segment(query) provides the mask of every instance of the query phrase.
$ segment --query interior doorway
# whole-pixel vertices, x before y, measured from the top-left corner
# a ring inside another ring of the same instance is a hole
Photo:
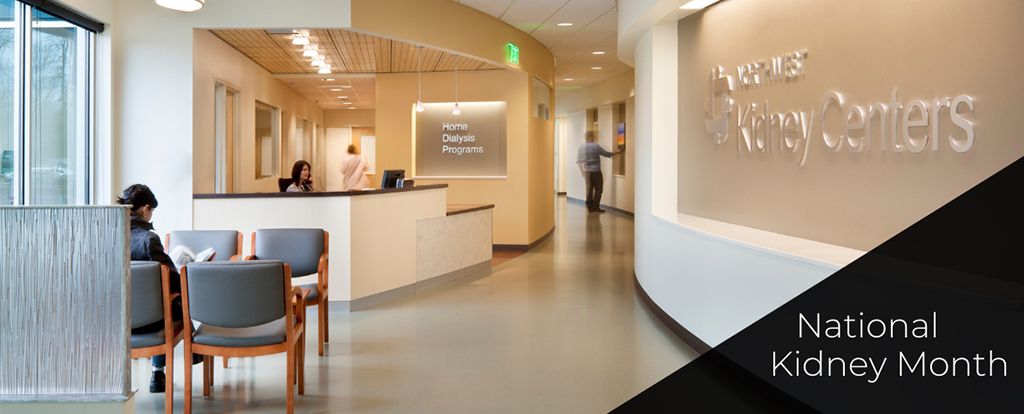
[[[217,81],[215,87],[215,193],[231,193],[237,187],[235,168],[236,150],[238,146],[238,108],[240,101],[238,97],[240,90],[225,82]]]

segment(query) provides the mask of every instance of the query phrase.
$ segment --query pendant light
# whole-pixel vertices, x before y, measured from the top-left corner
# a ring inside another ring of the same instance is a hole
[[[417,48],[418,60],[418,100],[415,108],[416,112],[423,112],[425,109],[421,100],[422,96],[422,87],[421,64],[421,52],[422,46],[417,45],[416,48]]]
[[[455,104],[452,114],[456,115],[462,114],[458,104],[458,73],[457,54],[452,54],[455,58]]]
[[[188,12],[199,10],[204,6],[205,0],[155,0],[156,4],[160,6],[174,10]]]

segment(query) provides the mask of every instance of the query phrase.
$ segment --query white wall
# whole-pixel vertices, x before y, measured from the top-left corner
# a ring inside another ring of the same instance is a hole
[[[832,273],[835,267],[768,253],[756,247],[727,241],[709,234],[692,230],[677,223],[676,202],[677,160],[678,50],[677,22],[669,21],[647,28],[635,46],[636,93],[635,116],[635,158],[636,166],[635,270],[639,282],[655,303],[688,330],[709,345],[715,346]],[[629,8],[632,4],[620,3],[620,8]]]
[[[578,164],[576,163],[578,155],[578,149],[585,141],[585,132],[593,128],[589,125],[586,111],[580,111],[569,114],[566,118],[566,150],[563,152],[566,166],[566,188],[567,196],[573,198],[582,200],[586,200],[586,182],[579,170]]]
[[[295,0],[284,2],[269,0],[210,0],[202,10],[192,13],[182,13],[163,8],[150,1],[67,0],[70,6],[109,24],[110,52],[98,56],[98,79],[110,78],[110,108],[98,107],[101,129],[105,118],[110,118],[110,128],[97,137],[97,146],[110,150],[109,165],[99,161],[97,175],[105,181],[98,183],[98,193],[111,198],[96,200],[101,204],[108,203],[127,186],[134,183],[148,183],[159,199],[161,207],[155,214],[155,225],[161,231],[191,228],[192,210],[191,206],[193,166],[193,28],[266,28],[285,27],[345,28],[351,26],[351,6],[348,0]],[[103,84],[97,87],[103,92]]]

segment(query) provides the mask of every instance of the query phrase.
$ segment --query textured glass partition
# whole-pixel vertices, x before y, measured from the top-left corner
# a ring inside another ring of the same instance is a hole
[[[24,400],[35,401],[100,398],[108,399],[128,395],[130,390],[128,212],[126,207],[102,206],[80,206],[76,207],[0,207],[0,338],[0,400],[9,401]]]

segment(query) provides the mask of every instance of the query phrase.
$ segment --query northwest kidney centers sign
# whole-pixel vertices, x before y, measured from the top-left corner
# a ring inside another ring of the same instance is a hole
[[[959,153],[967,152],[975,144],[975,127],[964,115],[975,110],[974,98],[966,95],[950,96],[930,100],[914,99],[905,104],[899,98],[897,90],[893,90],[888,102],[860,105],[848,101],[841,92],[828,91],[814,110],[788,109],[774,113],[769,103],[736,102],[732,97],[740,87],[748,89],[780,81],[795,81],[805,76],[807,49],[737,66],[735,77],[728,75],[723,67],[716,67],[711,70],[706,108],[706,131],[713,135],[715,144],[724,145],[732,137],[736,138],[737,152],[787,152],[800,154],[799,166],[805,165],[809,148],[816,137],[833,154],[844,148],[853,153],[877,151],[920,153],[930,147],[933,152],[945,147]],[[948,108],[949,119],[959,131],[946,137],[939,136],[940,113],[943,107]],[[827,115],[833,111],[840,115],[841,123],[828,123]]]

